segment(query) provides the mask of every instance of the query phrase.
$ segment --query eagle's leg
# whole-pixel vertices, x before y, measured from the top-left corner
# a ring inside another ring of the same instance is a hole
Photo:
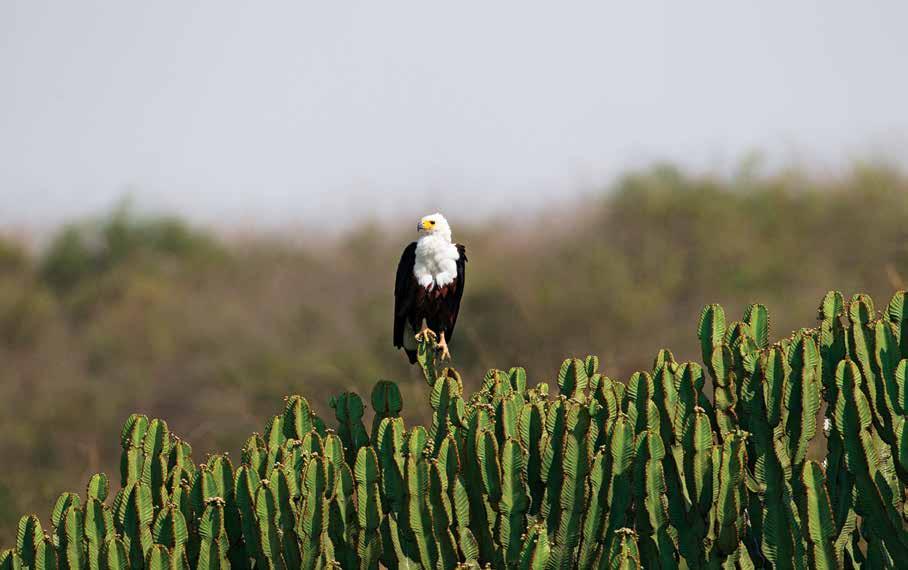
[[[451,360],[451,355],[446,342],[445,337],[444,331],[441,331],[439,340],[437,344],[437,347],[441,352],[440,360]]]
[[[428,328],[427,322],[424,319],[422,322],[420,331],[414,336],[418,342],[422,340],[427,342],[434,341],[435,337],[435,333]]]

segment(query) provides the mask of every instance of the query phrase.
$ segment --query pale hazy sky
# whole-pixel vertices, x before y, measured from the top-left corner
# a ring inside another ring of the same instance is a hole
[[[152,2],[1,0],[0,5],[0,223],[42,226],[103,209],[130,192],[140,205],[181,212],[200,222],[267,226],[286,223],[343,226],[368,216],[415,216],[436,208],[456,217],[483,215],[517,205],[537,208],[560,192],[575,194],[603,186],[625,169],[665,158],[696,169],[729,168],[749,152],[758,149],[776,161],[801,160],[822,168],[837,168],[855,158],[879,155],[902,164],[908,157],[908,2],[900,1],[531,2],[323,1],[265,2],[156,0]]]

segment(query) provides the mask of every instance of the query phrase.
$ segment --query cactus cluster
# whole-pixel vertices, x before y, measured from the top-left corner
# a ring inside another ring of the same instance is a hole
[[[189,444],[169,432],[166,422],[133,414],[123,428],[120,488],[108,503],[109,481],[102,473],[91,478],[84,498],[69,492],[59,498],[46,531],[34,515],[20,519],[16,547],[0,553],[0,569],[99,568],[268,568],[518,568],[523,569],[632,568],[896,568],[908,562],[908,503],[904,494],[908,476],[908,304],[905,292],[896,293],[883,313],[876,313],[871,298],[828,293],[821,302],[818,325],[770,345],[768,311],[761,305],[748,306],[741,321],[728,323],[720,305],[706,306],[697,324],[703,363],[677,361],[668,349],[658,352],[652,369],[621,382],[604,375],[595,356],[564,361],[553,384],[529,385],[524,369],[490,370],[475,393],[468,397],[457,371],[437,366],[432,345],[421,344],[418,358],[427,382],[432,425],[406,427],[397,385],[381,380],[370,395],[374,415],[370,431],[364,425],[365,405],[354,392],[332,399],[337,428],[331,430],[299,395],[288,398],[284,410],[247,441],[238,465],[222,454],[195,465]]]

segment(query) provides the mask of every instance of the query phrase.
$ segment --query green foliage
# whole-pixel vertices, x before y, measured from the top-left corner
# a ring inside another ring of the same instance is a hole
[[[697,331],[711,385],[697,362],[677,363],[669,350],[659,351],[651,371],[635,373],[625,385],[601,374],[597,357],[566,359],[557,374],[558,396],[544,383],[528,389],[524,369],[490,370],[478,391],[465,401],[460,375],[425,362],[432,427],[404,426],[401,393],[392,381],[377,382],[371,396],[376,418],[370,434],[363,425],[364,407],[361,397],[349,391],[332,400],[338,432],[328,428],[302,396],[288,397],[284,410],[249,440],[236,469],[226,455],[214,455],[196,466],[189,445],[171,432],[165,421],[134,413],[121,430],[121,486],[108,504],[110,485],[105,474],[91,476],[84,497],[65,492],[56,503],[47,532],[34,514],[20,519],[15,547],[0,554],[0,568],[380,568],[652,568],[894,568],[907,557],[908,424],[905,418],[908,360],[901,337],[907,328],[903,292],[896,293],[884,314],[875,312],[871,298],[858,294],[848,303],[834,291],[820,303],[820,324],[770,345],[766,308],[751,304],[741,322],[728,323],[720,305],[704,308]],[[821,465],[811,453],[823,409],[827,454]]]
[[[107,217],[91,224],[66,226],[51,243],[40,267],[41,276],[53,289],[63,292],[70,291],[85,281],[145,255],[181,258],[202,259],[220,254],[219,248],[210,238],[192,229],[177,218],[165,217],[139,218],[124,204]],[[0,262],[5,257],[0,247]]]

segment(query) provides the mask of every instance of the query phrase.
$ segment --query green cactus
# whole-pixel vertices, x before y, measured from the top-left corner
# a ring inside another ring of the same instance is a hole
[[[61,568],[74,570],[82,568],[85,562],[84,543],[83,545],[84,531],[83,514],[80,507],[72,505],[64,512],[61,525],[57,530],[59,557],[59,564]]]
[[[579,401],[584,401],[589,384],[589,379],[586,364],[579,359],[574,358],[564,361],[559,372],[557,381],[561,394],[569,398],[575,399]]]
[[[224,524],[224,501],[218,497],[208,500],[199,522],[198,536],[199,540],[197,558],[193,556],[197,561],[195,566],[200,569],[215,569],[230,568],[228,557],[228,540]]]
[[[574,552],[580,540],[582,520],[588,498],[587,480],[590,459],[587,434],[590,423],[589,411],[585,406],[570,404],[567,412],[563,451],[559,462],[559,472],[563,475],[560,485],[548,487],[555,492],[550,494],[551,506],[548,519],[550,536],[554,539],[550,561],[554,568],[568,568],[573,567]],[[560,499],[555,501],[556,496]]]
[[[892,460],[891,455],[885,457],[880,455],[880,449],[883,445],[876,430],[872,408],[864,392],[865,382],[859,367],[853,361],[843,360],[839,365],[836,376],[840,396],[835,404],[835,423],[845,442],[845,465],[854,478],[857,493],[855,507],[856,513],[864,518],[869,531],[882,542],[888,552],[896,559],[908,559],[908,534],[904,529],[896,498],[902,496],[899,481],[893,477],[893,469],[889,468]]]
[[[301,489],[301,503],[296,532],[301,541],[300,554],[303,567],[310,567],[315,564],[318,555],[324,543],[324,536],[328,521],[328,515],[326,505],[328,500],[326,496],[333,486],[328,479],[329,475],[327,462],[322,456],[313,455],[304,466]]]
[[[641,561],[646,567],[661,568],[671,568],[677,565],[677,550],[678,532],[671,524],[668,511],[667,483],[664,468],[666,453],[662,438],[657,434],[645,432],[638,437],[635,465],[634,486],[635,514],[635,526],[640,534]]]
[[[255,520],[257,536],[256,541],[259,548],[257,555],[257,566],[269,569],[283,568],[282,546],[276,519],[276,503],[270,480],[264,479],[260,482],[255,494]],[[215,526],[217,522],[209,518],[206,537],[202,539],[202,547],[200,551],[200,559],[203,551],[207,560],[220,558],[219,544],[215,544],[219,532]]]
[[[518,430],[520,442],[526,453],[525,461],[526,473],[531,499],[530,515],[536,516],[540,513],[543,502],[545,486],[541,471],[542,465],[542,449],[541,445],[546,431],[544,405],[539,402],[532,403],[528,402],[522,406],[518,423]]]
[[[378,428],[382,420],[386,418],[398,417],[402,409],[403,404],[399,388],[395,383],[385,380],[379,380],[373,388],[371,395],[371,403],[375,413],[371,434],[373,443],[375,442],[375,437],[378,432]]]
[[[346,462],[352,465],[355,461],[359,449],[369,443],[368,435],[362,422],[364,407],[362,400],[356,393],[346,392],[331,400],[330,405],[335,411],[335,415],[339,425],[338,433],[344,443]]]
[[[335,475],[335,486],[333,499],[329,503],[329,511],[327,535],[333,551],[335,560],[342,566],[350,567],[359,565],[356,546],[356,521],[358,520],[354,495],[355,489],[354,477],[351,468],[345,463],[341,463]]]
[[[856,295],[847,306],[841,293],[829,292],[820,303],[818,327],[802,329],[774,344],[769,339],[769,313],[763,305],[749,305],[741,322],[727,323],[719,305],[705,307],[697,327],[703,363],[677,362],[669,349],[657,352],[652,369],[633,373],[626,383],[607,377],[596,357],[565,359],[557,373],[558,395],[550,394],[548,384],[529,385],[525,369],[489,370],[475,395],[465,396],[463,379],[452,368],[437,369],[432,339],[422,340],[422,362],[432,423],[406,430],[399,387],[380,380],[370,395],[375,414],[370,432],[365,429],[363,400],[349,391],[331,400],[339,431],[329,430],[303,397],[291,396],[262,432],[249,437],[236,467],[225,453],[195,464],[190,444],[171,433],[165,421],[134,413],[121,431],[120,488],[109,503],[110,483],[103,473],[91,476],[83,497],[64,492],[53,508],[47,533],[35,515],[20,518],[15,547],[0,554],[0,568],[149,568],[536,568],[894,568],[908,558],[908,310],[905,291],[896,293],[880,317],[867,295]],[[825,441],[823,465],[817,454]]]
[[[112,536],[105,544],[103,559],[108,570],[122,570],[128,567],[129,563],[128,552],[127,548],[124,543],[119,537]]]
[[[825,485],[825,475],[820,465],[810,460],[803,471],[802,476],[804,492],[802,499],[805,503],[803,508],[807,521],[806,527],[809,533],[810,549],[810,566],[814,568],[836,568],[840,566],[839,557],[835,547],[835,527],[832,515],[832,511]]]
[[[538,522],[532,526],[524,539],[520,555],[518,566],[519,570],[543,570],[548,568],[548,563],[551,552],[545,525]]]
[[[248,465],[242,465],[237,469],[234,479],[234,494],[240,518],[241,530],[247,558],[254,558],[258,559],[260,551],[258,528],[256,520],[255,500],[257,490],[261,482],[257,470]]]
[[[451,568],[456,567],[459,561],[453,523],[454,512],[448,488],[448,478],[438,461],[432,461],[430,465],[429,480],[429,486],[425,500],[431,515],[432,527],[436,549],[438,554],[437,565],[444,568]]]
[[[92,487],[90,483],[87,501],[85,505],[84,530],[86,545],[86,554],[89,568],[97,569],[103,567],[103,560],[102,555],[104,546],[108,538],[114,536],[114,525],[112,513],[108,507],[99,499],[91,496]]]
[[[608,464],[610,480],[607,489],[606,507],[609,511],[606,523],[603,527],[604,535],[596,537],[597,542],[608,544],[617,530],[631,524],[632,488],[633,466],[635,458],[635,436],[627,416],[619,415],[612,427],[609,448],[610,456]]]
[[[358,452],[354,470],[358,530],[357,553],[362,562],[362,568],[376,569],[382,548],[380,527],[383,516],[381,501],[379,496],[380,490],[379,484],[380,472],[378,459],[373,447],[361,447]]]
[[[458,474],[454,480],[452,495],[452,508],[456,521],[456,538],[458,547],[462,560],[471,561],[479,560],[479,545],[471,530],[470,519],[470,503],[468,493],[463,482],[463,478]]]
[[[18,525],[17,534],[17,552],[24,565],[33,569],[42,569],[56,568],[56,553],[53,546],[45,536],[39,520],[35,515],[21,517]]]

